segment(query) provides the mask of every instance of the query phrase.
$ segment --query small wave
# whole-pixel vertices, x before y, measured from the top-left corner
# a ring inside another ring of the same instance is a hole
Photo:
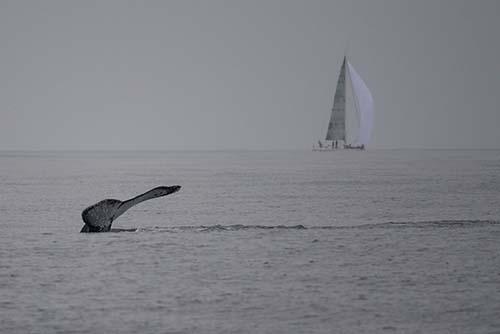
[[[136,228],[113,228],[109,231],[112,232],[118,233],[121,232],[136,232],[140,229]]]
[[[359,227],[368,228],[451,228],[482,227],[492,225],[500,225],[500,221],[488,220],[437,220],[435,221],[411,221],[401,222],[393,221],[381,223],[377,223],[360,225]]]
[[[283,229],[286,230],[286,229],[295,230],[303,230],[307,228],[302,225],[295,225],[291,226],[281,225],[274,226],[260,225],[248,225],[237,224],[225,226],[221,225],[207,226],[200,226],[203,230],[208,232],[213,231],[235,231],[252,229],[255,230]]]
[[[142,231],[167,231],[171,232],[182,231],[212,232],[236,231],[247,230],[271,230],[275,229],[288,230],[303,230],[308,229],[302,225],[292,225],[294,226],[281,225],[272,226],[266,225],[244,225],[240,224],[228,225],[223,225],[218,224],[214,225],[188,226],[181,226],[159,227],[158,226],[149,229],[145,228],[139,229]]]
[[[214,225],[186,226],[179,226],[144,228],[137,229],[138,231],[163,232],[200,232],[226,232],[252,230],[332,230],[355,229],[383,229],[406,228],[467,228],[482,227],[494,225],[500,225],[500,221],[490,220],[439,220],[435,221],[392,221],[388,222],[353,225],[308,226],[300,225],[245,225],[241,224],[225,225],[218,224]]]

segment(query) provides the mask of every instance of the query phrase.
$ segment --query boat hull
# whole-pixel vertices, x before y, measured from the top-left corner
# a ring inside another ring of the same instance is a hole
[[[312,151],[325,152],[335,151],[344,150],[354,150],[363,151],[365,150],[365,146],[363,145],[351,145],[347,144],[349,145],[345,145],[342,147],[335,148],[331,147],[313,147]]]

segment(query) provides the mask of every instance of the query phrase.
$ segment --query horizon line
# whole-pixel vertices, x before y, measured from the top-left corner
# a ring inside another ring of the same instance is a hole
[[[27,153],[48,152],[127,152],[218,152],[225,151],[229,152],[234,151],[259,152],[274,151],[311,151],[311,148],[212,148],[208,149],[204,148],[197,148],[181,149],[177,148],[165,149],[129,149],[121,148],[77,149],[58,148],[52,149],[26,149],[0,149],[0,152],[23,152]],[[479,150],[493,151],[500,150],[500,147],[376,147],[372,148],[368,147],[365,151],[379,151],[402,150],[454,150],[481,151]]]

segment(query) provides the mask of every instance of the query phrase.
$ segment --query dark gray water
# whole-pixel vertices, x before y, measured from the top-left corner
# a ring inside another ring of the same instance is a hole
[[[287,152],[49,153],[2,152],[0,161],[0,333],[404,333],[500,333],[500,151],[469,151],[377,150],[364,152]],[[137,228],[136,232],[80,234],[82,209],[104,198],[127,199],[158,185],[182,184],[180,193],[140,204],[118,219],[112,227],[126,229]]]

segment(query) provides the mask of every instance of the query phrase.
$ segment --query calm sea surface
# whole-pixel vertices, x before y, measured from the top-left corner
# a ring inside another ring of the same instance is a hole
[[[364,152],[165,152],[161,153],[93,152],[44,152],[40,153],[0,152],[0,333],[500,333],[500,151],[394,150],[371,150]],[[139,228],[136,232],[79,234],[82,224],[80,213],[85,207],[105,198],[127,199],[156,186],[182,184],[181,192],[139,204],[113,223],[114,228]]]

